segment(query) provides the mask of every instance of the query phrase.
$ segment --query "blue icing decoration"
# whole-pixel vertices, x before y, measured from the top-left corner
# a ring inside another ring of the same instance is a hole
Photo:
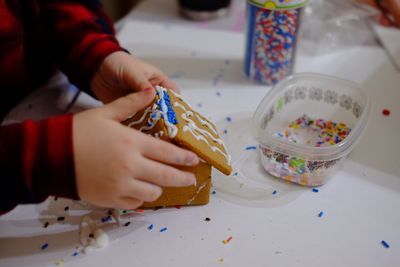
[[[176,118],[176,114],[173,110],[172,106],[171,105],[169,96],[165,90],[163,93],[164,100],[165,100],[164,102],[167,107],[167,118],[169,122],[173,124],[177,124],[178,123]]]

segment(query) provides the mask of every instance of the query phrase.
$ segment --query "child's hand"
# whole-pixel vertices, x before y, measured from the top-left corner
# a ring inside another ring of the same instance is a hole
[[[98,206],[131,209],[138,207],[145,201],[150,202],[156,200],[162,193],[162,186],[189,186],[195,183],[195,177],[192,173],[181,171],[166,164],[189,166],[198,164],[199,160],[196,154],[124,126],[120,122],[133,113],[147,106],[155,96],[155,91],[152,89],[130,94],[102,107],[77,114],[74,118],[74,131],[73,136],[77,190],[80,198]]]
[[[384,26],[388,26],[393,25],[399,27],[400,27],[400,0],[358,0],[359,2],[364,3],[365,3],[378,9],[381,10],[382,14],[380,18],[379,19],[379,23],[383,25]]]
[[[98,70],[94,75],[91,81],[91,89],[102,102],[107,103],[134,91],[139,91],[159,85],[172,89],[178,92],[180,91],[175,84],[165,74],[155,67],[124,52],[114,52],[105,58],[101,64]]]

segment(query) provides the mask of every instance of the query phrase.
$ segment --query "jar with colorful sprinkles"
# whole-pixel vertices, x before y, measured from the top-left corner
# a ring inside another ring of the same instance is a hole
[[[273,87],[260,103],[253,117],[253,131],[259,143],[261,154],[261,164],[268,173],[276,177],[305,186],[316,186],[324,184],[327,180],[341,164],[340,164],[356,145],[366,127],[369,115],[370,106],[369,97],[360,85],[354,82],[329,76],[311,73],[304,73],[290,76]]]

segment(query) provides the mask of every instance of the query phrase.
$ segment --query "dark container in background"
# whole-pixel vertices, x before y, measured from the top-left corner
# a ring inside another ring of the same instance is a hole
[[[228,15],[231,2],[231,0],[178,0],[180,12],[181,15],[186,18],[192,20],[202,21],[216,19]]]

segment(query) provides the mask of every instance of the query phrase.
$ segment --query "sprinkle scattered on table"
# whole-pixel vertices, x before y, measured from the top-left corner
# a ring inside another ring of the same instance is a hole
[[[312,192],[318,193],[319,191],[319,189],[318,188],[314,188],[313,187]]]
[[[77,252],[75,252],[71,255],[74,257],[78,256],[80,254]]]
[[[144,209],[135,209],[135,212],[139,213],[143,213],[144,211]]]
[[[167,227],[163,227],[165,228],[161,228],[160,231],[160,232],[164,232],[167,231]]]
[[[101,222],[103,222],[104,223],[112,220],[112,218],[109,214],[108,216],[101,218]]]
[[[238,174],[238,172],[236,172],[232,175],[235,176],[239,175]]]
[[[202,103],[198,103],[197,106],[198,107],[200,108],[204,105]]]
[[[216,86],[217,86],[220,81],[221,79],[222,81],[223,75],[224,70],[222,69],[221,69],[218,74],[214,77],[213,81],[213,85]]]
[[[226,133],[227,135],[228,131],[226,129],[223,131],[225,135]]]
[[[184,77],[185,75],[185,73],[181,71],[178,71],[174,73],[169,75],[170,78],[173,79],[180,79]]]
[[[182,206],[180,205],[175,205],[176,210],[177,209],[181,209]]]
[[[387,109],[383,109],[382,112],[383,115],[385,116],[389,116],[391,112],[389,112],[391,111]]]
[[[128,221],[129,222],[127,222],[123,225],[126,227],[130,225],[132,223]]]
[[[325,212],[321,211],[318,213],[318,217],[321,217],[325,214],[323,213]]]
[[[225,259],[221,257],[219,260],[221,262],[225,261],[223,260]]]
[[[64,264],[64,260],[62,259],[58,259],[55,261],[55,265],[60,266],[62,266]]]
[[[382,246],[386,248],[390,248],[390,245],[384,240],[381,241]]]
[[[232,120],[232,118],[228,116],[227,118],[226,116],[226,120],[229,122],[233,121]]]
[[[215,189],[214,191],[213,189],[212,194],[215,195],[216,193]]]
[[[208,217],[207,216],[204,220],[208,222],[212,220]]]
[[[277,193],[277,190],[275,190],[271,193],[274,195],[278,194]]]
[[[221,92],[219,91],[217,91],[216,94],[217,96],[221,96]]]
[[[49,244],[48,243],[44,243],[41,247],[41,250],[44,250],[48,248]]]
[[[58,221],[64,221],[65,219],[65,217],[61,216],[62,217],[58,217],[57,220]]]
[[[45,228],[47,228],[49,226],[49,222],[44,222],[46,223],[42,226]]]
[[[147,227],[149,229],[147,230],[152,230],[154,226],[155,225],[151,224]]]
[[[232,240],[232,236],[229,236],[228,238],[222,241],[223,244],[227,244],[228,243]]]
[[[255,146],[248,146],[244,149],[247,150],[255,150],[258,148]]]
[[[66,206],[64,209],[64,211],[68,211],[69,210],[69,206]]]

